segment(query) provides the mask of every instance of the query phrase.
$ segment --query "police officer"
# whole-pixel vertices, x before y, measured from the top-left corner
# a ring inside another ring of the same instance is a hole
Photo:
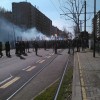
[[[46,50],[46,45],[47,43],[45,39],[44,44],[44,50]]]
[[[77,38],[76,41],[77,52],[80,52],[81,41],[80,38]]]
[[[25,46],[26,44],[26,52],[30,53],[29,52],[29,48],[30,46],[29,45],[29,41],[26,41]]]
[[[36,54],[37,55],[38,48],[38,44],[35,40],[34,46]]]
[[[2,50],[2,42],[0,42],[0,57],[4,56],[3,55]]]
[[[54,46],[55,54],[57,54],[57,42],[56,40]]]
[[[17,54],[18,56],[19,50],[19,43],[18,40],[15,44],[15,51],[16,49],[15,54]]]
[[[68,41],[68,54],[70,54],[71,42],[70,38]]]
[[[10,52],[10,45],[8,40],[5,44],[6,55],[7,57],[11,57]]]

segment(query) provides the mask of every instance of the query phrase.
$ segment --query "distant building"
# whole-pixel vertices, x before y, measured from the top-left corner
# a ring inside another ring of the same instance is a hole
[[[17,3],[12,3],[12,11],[14,23],[19,26],[23,28],[26,28],[27,29],[35,27],[37,30],[45,34],[46,35],[51,35],[51,33],[52,21],[41,12],[35,7],[30,4],[32,3],[24,2],[21,2]]]
[[[96,22],[97,26],[97,37],[100,37],[100,10],[97,14],[97,22],[96,20],[97,24]]]
[[[19,26],[25,28],[31,28],[32,24],[31,26],[31,4],[26,2],[22,2],[18,3],[12,3],[12,11],[13,15],[14,23]]]
[[[7,19],[9,22],[13,22],[12,12],[7,11],[7,12],[4,13],[3,17]]]
[[[98,12],[92,20],[92,34],[94,31],[94,23],[95,25],[95,31],[96,37],[100,37],[100,11],[98,11]]]

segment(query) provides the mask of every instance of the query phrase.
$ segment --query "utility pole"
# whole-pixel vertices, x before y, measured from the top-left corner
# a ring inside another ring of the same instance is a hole
[[[85,1],[84,3],[85,7],[85,11],[84,14],[85,12],[84,21],[84,32],[86,32],[86,0]]]
[[[79,23],[79,0],[78,1],[78,37],[80,32]]]
[[[93,36],[94,40],[93,53],[93,57],[95,57],[95,46],[96,38],[95,40],[96,33],[95,35],[96,29],[96,0],[94,0],[94,29]]]

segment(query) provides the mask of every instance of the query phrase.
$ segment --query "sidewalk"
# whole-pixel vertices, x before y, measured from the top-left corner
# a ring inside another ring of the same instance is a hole
[[[73,81],[73,85],[72,90],[73,88],[72,92],[73,90],[72,95],[72,100],[100,100],[100,55],[96,54],[96,55],[95,59],[93,56],[93,52],[92,52],[88,50],[85,52],[80,52],[76,53],[78,52],[75,53],[74,62],[74,66]]]

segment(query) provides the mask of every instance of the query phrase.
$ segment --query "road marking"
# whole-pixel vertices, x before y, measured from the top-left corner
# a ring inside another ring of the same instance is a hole
[[[82,67],[79,60],[79,56],[77,52],[79,66],[79,72],[80,76],[81,88],[82,92],[83,100],[87,100],[86,92],[84,79],[83,78]]]
[[[21,78],[19,77],[15,77],[15,78],[5,84],[0,87],[0,89],[4,89],[11,85],[15,82]]]
[[[52,56],[47,56],[47,58],[50,58]]]
[[[42,60],[38,60],[36,63],[40,62]]]
[[[52,53],[49,53],[49,55],[52,55]]]
[[[47,56],[43,57],[45,58],[49,57]]]
[[[51,54],[54,55],[54,53]]]
[[[46,60],[43,60],[38,63],[42,63]]]
[[[36,66],[32,66],[32,67],[26,70],[26,71],[30,71],[34,69]]]
[[[10,77],[1,82],[0,81],[0,85],[11,79],[13,77],[10,73]]]
[[[26,70],[32,66],[29,66],[23,69],[21,70]]]
[[[54,55],[54,53],[50,53],[49,55]]]

